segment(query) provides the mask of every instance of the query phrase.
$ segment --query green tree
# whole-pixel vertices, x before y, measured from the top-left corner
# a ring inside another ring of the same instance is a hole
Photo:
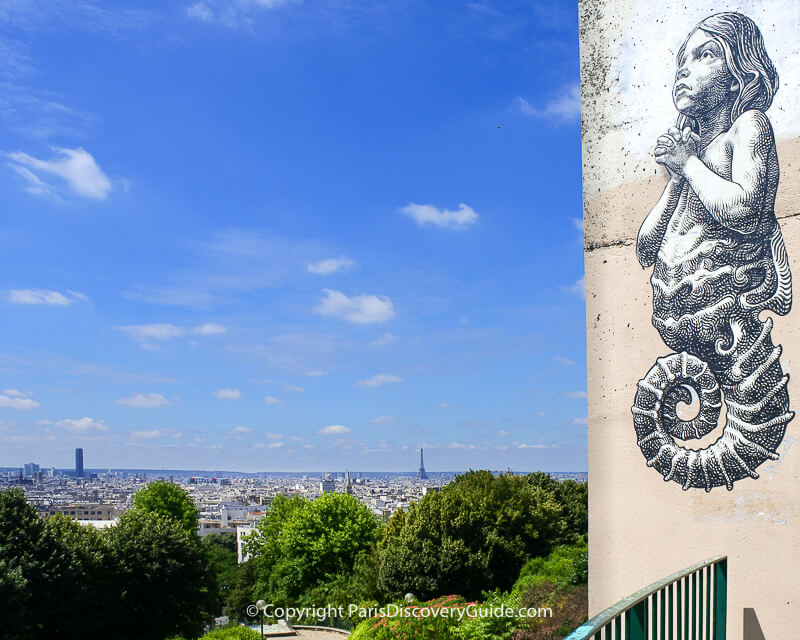
[[[539,487],[553,493],[564,508],[568,531],[579,537],[587,534],[588,527],[588,483],[580,483],[570,479],[562,481],[557,480],[545,472],[534,472],[524,477],[533,486]]]
[[[212,611],[219,612],[229,594],[236,584],[238,564],[237,545],[236,534],[227,532],[219,534],[209,534],[202,539],[201,544],[205,558],[208,581],[207,585],[211,599]]]
[[[258,576],[258,572],[255,560],[249,560],[237,566],[235,581],[225,600],[226,614],[233,620],[251,620],[247,615],[247,607],[256,602],[258,598],[253,598],[253,593]]]
[[[136,492],[133,498],[133,509],[149,513],[155,513],[174,519],[190,535],[197,533],[199,522],[199,513],[192,499],[185,490],[175,483],[164,481],[154,481]]]
[[[359,552],[351,571],[341,573],[309,590],[297,599],[299,606],[311,608],[321,606],[329,606],[340,609],[346,613],[351,604],[368,609],[379,605],[382,595],[377,587],[377,557],[374,549]],[[321,623],[327,626],[333,626],[341,628],[351,628],[361,620],[358,616],[341,618],[326,618],[322,620],[309,619],[304,621],[309,624]]]
[[[257,524],[253,531],[245,540],[245,553],[256,559],[261,573],[269,573],[274,565],[281,558],[281,539],[288,522],[292,519],[295,513],[304,508],[307,501],[303,498],[298,496],[289,497],[284,495],[278,495],[272,501],[266,514]]]
[[[405,513],[399,513],[393,517],[379,546],[378,586],[391,598],[398,598],[410,590],[422,599],[449,593],[459,593],[470,599],[477,599],[484,590],[509,589],[526,559],[547,553],[551,545],[562,541],[567,531],[565,509],[552,492],[531,484],[524,477],[507,474],[496,476],[487,471],[469,471],[439,492],[428,494]]]
[[[53,541],[45,535],[44,523],[27,501],[23,492],[17,488],[0,492],[0,597],[0,627],[10,640],[41,637],[42,627],[33,615],[35,599],[47,594],[49,585],[41,578],[49,573],[47,569],[55,549]]]
[[[28,503],[23,492],[17,488],[0,492],[0,628],[5,639],[36,640],[40,638],[100,638],[101,622],[94,613],[105,592],[101,566],[104,555],[102,540],[99,533],[60,516],[44,521]]]
[[[48,599],[53,606],[46,606],[48,626],[56,624],[59,628],[53,630],[52,637],[101,638],[106,636],[109,620],[103,615],[97,615],[98,610],[104,612],[111,602],[106,574],[109,558],[108,548],[102,532],[92,526],[82,525],[61,513],[48,518],[45,522],[45,535],[52,539],[58,554],[53,560],[58,562],[61,579],[52,581]]]
[[[254,593],[275,604],[288,604],[310,590],[343,574],[351,573],[358,555],[374,546],[380,535],[381,523],[367,507],[363,505],[352,495],[328,493],[312,501],[300,498],[276,498],[265,518],[260,521],[247,548],[253,554],[258,574]]]
[[[205,567],[204,557],[195,533],[189,534],[173,518],[134,509],[121,516],[119,524],[108,529],[107,536],[112,562],[108,570],[115,591],[116,605],[113,610],[115,637],[121,640],[160,640],[173,634],[181,634],[187,637],[197,637],[208,615],[204,607],[208,602]]]

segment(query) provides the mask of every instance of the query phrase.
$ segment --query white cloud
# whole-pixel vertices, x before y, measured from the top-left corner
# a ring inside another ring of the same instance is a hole
[[[400,212],[414,219],[420,226],[431,225],[438,227],[463,230],[478,222],[479,216],[470,206],[460,202],[458,210],[441,210],[433,205],[410,203],[400,209]]]
[[[17,389],[10,388],[2,390],[2,394],[11,397],[22,398],[29,397],[33,394],[29,392],[23,392]]]
[[[241,434],[250,433],[254,431],[252,428],[244,426],[237,426],[232,429],[232,433]]]
[[[269,395],[264,397],[264,404],[269,405],[281,404],[280,403],[282,402],[277,398]]]
[[[588,423],[588,417],[579,417],[573,419],[572,424],[577,425],[587,425]]]
[[[320,275],[328,275],[343,271],[349,270],[356,266],[356,262],[352,259],[346,256],[342,256],[338,258],[333,258],[311,263],[307,265],[307,271],[313,274]]]
[[[448,448],[457,449],[475,449],[477,445],[471,444],[466,444],[458,442],[451,442],[448,446]]]
[[[535,107],[523,98],[519,97],[516,100],[516,105],[520,112],[526,115],[558,122],[565,122],[579,118],[581,112],[580,93],[580,86],[576,83],[563,86],[558,94],[554,97],[541,108]]]
[[[242,396],[241,392],[237,389],[233,388],[223,388],[215,391],[213,393],[214,396],[220,399],[232,400],[233,399],[240,399]]]
[[[341,435],[351,433],[351,430],[345,426],[341,425],[331,425],[323,428],[317,431],[317,434],[322,435]]]
[[[515,443],[515,446],[520,449],[542,449],[557,448],[553,445],[539,444]]]
[[[370,423],[375,424],[387,424],[396,422],[397,418],[396,416],[386,416],[380,415],[382,416],[377,416],[369,420]]]
[[[356,382],[355,385],[365,387],[377,387],[386,384],[404,382],[401,377],[391,374],[382,373],[374,375],[370,378]]]
[[[206,323],[191,329],[191,333],[197,335],[212,335],[223,334],[227,332],[227,330],[224,326],[214,323]]]
[[[585,298],[585,276],[583,276],[571,285],[564,287],[564,290],[569,293]]]
[[[583,234],[584,230],[584,221],[582,217],[580,218],[570,218],[570,221],[576,230]]]
[[[42,304],[51,305],[66,306],[71,304],[77,300],[84,301],[89,300],[85,295],[74,291],[67,290],[66,295],[57,291],[41,289],[22,289],[20,290],[9,290],[8,301],[12,303],[21,304],[33,304],[38,305]]]
[[[279,440],[283,438],[283,435],[281,434],[266,432],[266,437],[270,439]],[[297,438],[293,437],[290,439],[294,440]]]
[[[576,365],[574,361],[568,358],[561,356],[554,356],[553,359],[555,362],[564,367]]]
[[[150,324],[132,325],[128,325],[116,327],[130,336],[132,339],[146,343],[151,340],[160,341],[165,341],[191,334],[194,335],[213,335],[226,333],[227,329],[221,325],[213,323],[207,323],[191,328],[186,328],[167,323],[148,323]]]
[[[38,408],[40,403],[30,398],[31,394],[22,392],[16,389],[5,389],[0,396],[0,408],[8,408],[20,410],[28,410]]]
[[[587,398],[587,392],[585,391],[569,391],[564,393],[565,396],[571,398],[583,399]]]
[[[307,376],[312,377],[319,377],[327,375],[327,371],[321,370],[311,370],[306,373]]]
[[[446,403],[440,403],[436,405],[436,408],[445,409],[451,408],[451,405],[450,405]]]
[[[158,429],[154,429],[150,430],[137,430],[130,433],[131,437],[137,439],[151,439],[163,437],[165,434],[162,430]]]
[[[501,430],[496,433],[497,438],[498,437],[507,437],[509,434],[509,432],[505,430]]]
[[[188,16],[192,18],[207,22],[212,22],[214,19],[214,14],[210,7],[204,2],[196,2],[189,6],[186,11]]]
[[[104,421],[95,419],[88,417],[84,417],[79,419],[66,419],[55,422],[55,426],[75,433],[86,434],[94,432],[106,432],[111,429]]]
[[[149,394],[135,394],[129,397],[116,400],[115,403],[134,407],[149,408],[156,408],[169,405],[171,404],[169,400],[161,394],[157,393],[151,393]]]
[[[112,188],[111,182],[98,165],[93,156],[80,147],[73,149],[54,147],[53,151],[57,154],[56,158],[48,161],[39,159],[22,152],[15,152],[6,154],[13,163],[13,167],[20,173],[25,170],[30,174],[27,178],[34,188],[44,190],[49,186],[36,175],[36,171],[50,174],[64,179],[75,193],[81,196],[94,199],[105,199]]]
[[[381,347],[389,345],[393,343],[397,340],[396,336],[390,333],[384,333],[384,334],[370,343],[370,346],[377,347]]]
[[[183,433],[174,431],[170,429],[152,429],[150,430],[136,430],[130,433],[130,436],[135,439],[173,438],[178,439],[183,437]],[[190,446],[194,446],[194,442],[199,441],[196,438]]]
[[[234,2],[227,0],[197,0],[186,8],[187,17],[211,24],[219,24],[228,28],[251,27],[257,12],[272,10],[294,3],[298,0],[238,0]]]
[[[319,314],[338,317],[346,320],[355,324],[362,324],[383,323],[393,318],[395,314],[392,301],[389,297],[369,294],[363,294],[350,297],[339,291],[328,289],[322,289],[325,296],[314,310]]]
[[[48,196],[54,198],[56,201],[63,202],[63,200],[54,190],[50,185],[41,180],[27,168],[18,165],[10,164],[9,166],[21,177],[29,184],[24,190],[28,193],[34,195]]]
[[[294,392],[304,392],[304,388],[300,386],[288,384],[283,386],[283,389],[287,391]]]
[[[268,448],[280,448],[284,446],[284,443],[282,442],[273,442],[268,445]]]
[[[184,335],[184,329],[168,323],[151,323],[149,324],[120,326],[119,329],[127,334],[132,338],[139,341],[147,341],[151,340],[164,341],[172,339]]]

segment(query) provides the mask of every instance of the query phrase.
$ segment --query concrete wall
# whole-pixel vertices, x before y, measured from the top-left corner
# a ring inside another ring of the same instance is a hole
[[[729,558],[728,639],[742,640],[745,609],[751,609],[767,640],[794,640],[800,636],[800,450],[800,416],[789,423],[775,462],[768,461],[757,468],[761,478],[737,480],[732,492],[718,486],[708,493],[699,488],[686,491],[647,466],[635,434],[631,410],[638,384],[659,357],[671,353],[652,324],[653,294],[649,279],[653,268],[642,269],[635,255],[636,232],[668,182],[666,171],[652,160],[655,141],[677,118],[670,94],[676,69],[675,54],[690,30],[706,16],[721,11],[738,11],[751,17],[762,30],[768,51],[780,75],[781,86],[768,113],[776,135],[781,177],[775,208],[795,278],[795,310],[774,320],[773,342],[783,345],[782,368],[790,373],[795,362],[800,377],[800,221],[800,27],[800,4],[795,0],[753,0],[734,2],[654,0],[580,0],[585,246],[588,349],[590,520],[590,616],[632,592],[677,570],[708,557],[726,554]],[[788,386],[792,410],[800,408],[800,385],[793,378]],[[696,446],[706,446],[722,432],[719,427]]]

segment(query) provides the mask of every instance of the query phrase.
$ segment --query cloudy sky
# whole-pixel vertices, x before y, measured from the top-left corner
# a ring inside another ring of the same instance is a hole
[[[86,466],[251,470],[414,470],[423,445],[428,469],[586,470],[586,398],[576,10],[573,3],[326,0],[206,0],[144,4],[82,0],[0,0],[0,192],[2,196],[0,295],[4,325],[0,357],[0,466],[72,466],[75,446],[84,446]]]

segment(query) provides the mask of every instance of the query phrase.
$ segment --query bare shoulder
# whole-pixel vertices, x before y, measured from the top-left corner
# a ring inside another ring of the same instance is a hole
[[[761,147],[765,144],[770,145],[774,145],[774,135],[770,120],[761,110],[749,110],[742,113],[733,123],[730,130],[730,139],[732,143],[744,143]]]

